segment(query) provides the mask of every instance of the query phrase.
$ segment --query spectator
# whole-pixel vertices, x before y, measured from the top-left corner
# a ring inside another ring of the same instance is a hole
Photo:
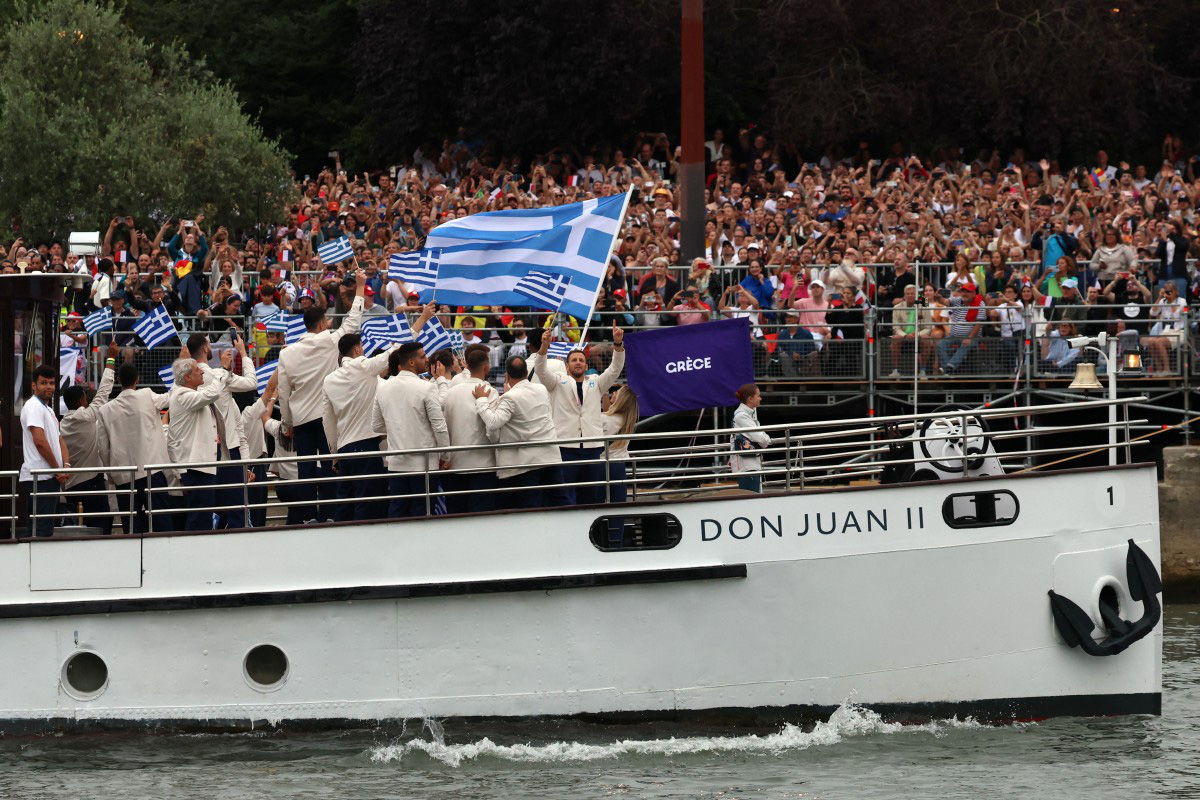
[[[1160,288],[1168,280],[1175,283],[1178,296],[1186,296],[1188,287],[1188,274],[1186,262],[1190,241],[1185,235],[1182,221],[1176,219],[1160,226],[1160,239],[1155,255],[1159,262],[1158,269],[1151,276],[1151,281],[1157,281]]]
[[[982,302],[973,283],[967,282],[958,285],[955,296],[951,299],[949,311],[950,317],[950,333],[937,344],[942,373],[953,376],[963,362],[978,343],[982,323],[981,312]]]

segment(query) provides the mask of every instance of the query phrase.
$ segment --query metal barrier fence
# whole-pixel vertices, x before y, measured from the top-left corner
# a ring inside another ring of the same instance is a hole
[[[825,335],[814,338],[803,327],[788,324],[781,309],[766,311],[753,322],[752,355],[757,381],[841,381],[894,380],[922,376],[1002,378],[1061,375],[1070,372],[1049,361],[1048,354],[1056,336],[1053,329],[1058,316],[1079,317],[1078,333],[1092,335],[1104,330],[1111,336],[1134,312],[1133,324],[1146,330],[1142,337],[1146,366],[1155,375],[1190,375],[1197,360],[1194,328],[1200,320],[1195,311],[1185,307],[1177,320],[1159,325],[1155,304],[1060,306],[1051,311],[1049,322],[1041,307],[1026,307],[1018,313],[984,305],[978,333],[969,339],[953,338],[949,307],[918,306],[915,317],[901,317],[902,308],[877,309],[869,306],[840,316],[854,321],[833,324]],[[610,325],[615,321],[627,332],[657,329],[672,324],[681,312],[656,312],[646,325],[648,314],[632,313],[633,325],[626,312],[597,312],[592,325],[597,336],[586,349],[591,367],[602,372],[611,362]],[[137,365],[140,386],[163,387],[158,371],[168,366],[179,356],[179,348],[165,344],[151,351],[141,346],[124,346],[122,358]],[[492,383],[501,384],[503,359],[514,350],[500,336],[511,338],[512,327],[477,327],[479,339],[494,346]],[[98,384],[111,334],[100,333],[92,350],[86,379]],[[262,337],[250,337],[250,356],[257,366],[279,355]],[[214,333],[214,365],[220,350],[233,347],[226,333]],[[530,329],[546,317],[545,313],[513,315],[515,319],[528,320]],[[475,314],[449,314],[451,326],[457,320]],[[711,318],[728,316],[712,311]],[[527,343],[524,352],[534,352]]]
[[[38,511],[47,494],[36,483],[55,474],[90,472],[96,468],[35,470],[29,500],[31,530],[48,517],[60,534],[105,533],[116,527],[131,533],[165,533],[189,527],[179,517],[193,512],[192,530],[211,530],[215,515],[251,521],[235,527],[441,515],[447,506],[454,511],[493,510],[484,501],[499,502],[500,507],[561,507],[563,491],[578,495],[580,504],[622,505],[665,498],[701,496],[753,485],[780,492],[873,478],[888,470],[911,473],[917,466],[930,465],[946,473],[964,473],[981,448],[1010,469],[1030,469],[1037,459],[1110,452],[1110,464],[1131,460],[1131,427],[1144,421],[1128,419],[1129,407],[1143,397],[1111,401],[1071,402],[1011,409],[989,409],[698,431],[687,431],[444,449],[445,454],[526,448],[532,445],[565,446],[588,445],[593,458],[560,464],[561,472],[538,474],[538,483],[502,480],[484,492],[466,480],[492,471],[430,469],[427,450],[404,450],[336,455],[337,462],[420,455],[427,466],[418,472],[328,473],[309,478],[248,481],[249,469],[267,476],[285,463],[329,462],[330,455],[144,466],[150,479],[97,490],[59,490],[50,511]],[[239,479],[204,487],[215,491],[215,501],[201,502],[199,495],[181,500],[172,493],[197,491],[157,478],[166,471],[228,467],[236,463]],[[754,462],[731,463],[733,437],[760,430],[770,437],[769,445],[753,452]],[[1109,423],[1043,425],[1043,416],[1113,408]],[[17,472],[0,473],[9,495],[0,495],[0,508],[10,508],[10,529],[16,530]],[[136,467],[106,467],[110,477],[136,474]],[[630,443],[624,457],[612,447],[617,440]],[[103,499],[100,509],[84,510],[95,499]],[[994,430],[990,424],[1008,420],[1008,424]],[[1080,442],[1080,434],[1100,440]]]

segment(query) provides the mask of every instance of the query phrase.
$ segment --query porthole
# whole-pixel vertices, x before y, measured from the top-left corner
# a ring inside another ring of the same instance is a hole
[[[1019,501],[1013,492],[1005,490],[953,494],[947,497],[942,506],[943,519],[950,528],[973,528],[1011,525],[1019,515]]]
[[[73,654],[64,663],[61,674],[61,683],[65,691],[74,698],[81,700],[89,700],[99,696],[107,688],[108,678],[108,670],[105,661],[96,653],[89,651],[81,651]]]
[[[244,661],[244,676],[249,684],[254,688],[261,691],[272,691],[283,685],[288,675],[289,663],[286,654],[277,646],[270,644],[261,644],[251,649],[246,655]]]
[[[589,531],[590,540],[595,547],[604,552],[635,550],[654,550],[669,549],[677,545],[682,538],[682,526],[678,519],[668,514],[638,514],[634,513],[600,517],[594,521]]]

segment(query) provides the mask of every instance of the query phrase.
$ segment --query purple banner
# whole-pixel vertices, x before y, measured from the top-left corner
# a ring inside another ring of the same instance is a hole
[[[629,386],[637,395],[642,416],[738,404],[735,393],[741,386],[754,381],[749,319],[739,318],[685,326],[675,326],[627,334],[627,378]]]

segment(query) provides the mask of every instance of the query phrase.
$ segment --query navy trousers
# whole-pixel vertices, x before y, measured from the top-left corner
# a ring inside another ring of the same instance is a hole
[[[562,469],[563,481],[568,484],[582,482],[590,482],[595,485],[575,487],[569,486],[562,487],[566,494],[568,504],[595,504],[604,502],[604,488],[601,484],[604,480],[604,467],[603,463],[582,464],[577,462],[600,459],[603,455],[603,448],[559,447],[563,462]]]
[[[323,426],[322,420],[318,418],[294,427],[293,431],[296,452],[298,456],[310,456],[330,453]],[[297,462],[298,479],[333,478],[332,466],[329,460]],[[336,489],[332,482],[326,481],[318,484],[302,484],[300,488],[305,496],[317,497],[320,502],[336,498]],[[333,518],[333,506],[314,503],[300,508],[304,521],[314,520],[321,521]]]
[[[570,504],[566,489],[563,485],[564,475],[562,464],[553,464],[527,471],[498,481],[499,487],[512,490],[504,493],[501,500],[506,508],[526,508],[559,507]]]
[[[77,499],[86,514],[99,513],[103,516],[89,517],[84,517],[84,525],[97,528],[105,535],[111,534],[112,524],[108,494],[78,497]],[[98,475],[84,482],[71,487],[71,491],[98,491],[102,492],[107,490],[105,479]]]
[[[218,517],[217,529],[246,527],[245,517],[243,508],[247,495],[243,493],[242,484],[245,479],[245,466],[239,463],[241,459],[240,448],[229,449],[229,464],[217,467],[215,484],[237,484],[235,488],[216,489],[215,506],[238,506],[238,508],[216,512]]]
[[[423,516],[429,513],[437,513],[438,504],[445,499],[437,495],[442,491],[437,476],[430,475],[429,482],[430,497],[427,505],[425,494],[425,473],[391,473],[388,482],[388,492],[392,497],[389,503],[388,516],[393,518]],[[396,495],[414,495],[410,497],[400,497]]]
[[[216,482],[216,475],[187,469],[182,475],[182,482],[186,490],[188,511],[185,524],[185,530],[213,530],[213,512],[212,508],[215,504],[216,491],[213,487]]]
[[[448,513],[486,512],[494,510],[497,506],[497,478],[494,472],[449,474],[442,477],[443,488],[449,492],[468,492],[460,495],[449,494],[445,496]]]
[[[339,458],[337,464],[337,473],[340,479],[336,484],[338,499],[352,502],[339,502],[335,507],[333,518],[338,521],[361,521],[381,519],[387,515],[388,505],[387,500],[368,500],[363,498],[384,497],[387,493],[387,481],[382,458],[378,456],[369,457]],[[337,454],[379,452],[378,439],[364,439],[339,448]]]

